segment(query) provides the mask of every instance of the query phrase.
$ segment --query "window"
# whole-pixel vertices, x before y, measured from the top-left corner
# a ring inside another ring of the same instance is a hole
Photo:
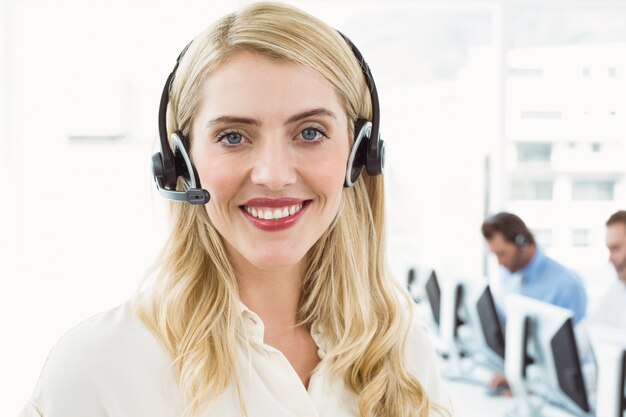
[[[615,181],[599,181],[588,180],[584,181],[574,181],[572,184],[572,200],[614,200],[614,195]]]
[[[552,144],[548,143],[517,143],[517,162],[531,163],[538,162],[545,163],[549,163],[551,159]]]
[[[511,182],[511,200],[552,200],[553,188],[553,181],[551,180],[527,181],[515,180]]]
[[[572,246],[577,247],[586,247],[591,246],[591,231],[588,229],[572,229]]]

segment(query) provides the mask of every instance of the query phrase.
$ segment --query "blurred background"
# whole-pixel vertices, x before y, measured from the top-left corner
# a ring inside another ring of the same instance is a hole
[[[547,253],[584,276],[591,303],[615,277],[604,243],[605,221],[613,211],[626,208],[626,1],[495,1],[411,0],[401,1],[287,1],[321,18],[349,36],[361,50],[377,82],[382,109],[381,130],[388,149],[386,170],[389,255],[393,272],[403,282],[411,268],[426,266],[482,279],[497,277],[497,263],[488,255],[479,228],[486,215],[505,209],[523,217]],[[150,157],[157,145],[157,112],[161,89],[181,49],[213,20],[250,2],[230,0],[5,0],[0,3],[0,173],[3,180],[0,207],[0,416],[14,416],[31,392],[50,348],[63,333],[85,318],[116,305],[132,296],[163,242],[167,228],[164,201],[156,194],[150,171]]]

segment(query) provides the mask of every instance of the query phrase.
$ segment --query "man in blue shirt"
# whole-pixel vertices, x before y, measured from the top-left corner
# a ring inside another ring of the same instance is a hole
[[[501,280],[502,292],[504,296],[515,293],[569,309],[573,312],[575,324],[585,316],[587,304],[587,297],[583,282],[577,274],[546,255],[536,244],[534,237],[521,219],[516,215],[505,212],[501,212],[485,220],[482,226],[482,231],[491,252],[495,254],[499,263],[503,268]],[[499,304],[503,304],[503,300],[499,300]]]
[[[496,301],[499,306],[499,312],[504,325],[505,319],[502,308],[508,294],[519,294],[555,305],[569,309],[573,312],[574,322],[577,323],[585,316],[587,304],[587,295],[581,278],[575,273],[546,255],[537,245],[533,235],[520,218],[512,213],[500,212],[490,217],[483,222],[481,230],[491,252],[496,255],[499,263],[502,267],[501,282],[503,298]],[[489,394],[510,396],[511,393],[504,375],[496,374],[492,378],[489,384]]]

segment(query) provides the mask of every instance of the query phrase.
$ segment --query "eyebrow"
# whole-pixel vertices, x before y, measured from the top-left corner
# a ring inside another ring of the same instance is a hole
[[[260,126],[261,122],[255,119],[241,117],[231,116],[222,116],[211,120],[207,122],[206,127],[211,127],[217,124],[222,123],[227,123],[246,124]]]
[[[245,124],[258,126],[262,125],[260,121],[256,119],[234,116],[221,116],[207,122],[206,126],[211,127],[220,123],[230,123]],[[317,108],[293,115],[284,124],[290,124],[312,116],[326,116],[331,118],[337,120],[336,114],[326,108]]]
[[[313,116],[326,116],[332,118],[336,120],[337,118],[335,114],[331,111],[324,108],[319,108],[307,111],[295,115],[289,118],[286,123],[287,124],[293,123],[300,120]]]

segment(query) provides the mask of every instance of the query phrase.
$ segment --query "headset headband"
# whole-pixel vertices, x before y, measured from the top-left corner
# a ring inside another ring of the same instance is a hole
[[[352,51],[359,63],[369,90],[371,99],[372,109],[372,119],[371,121],[372,125],[371,138],[379,138],[379,103],[377,91],[375,83],[369,67],[358,48],[354,45],[350,39],[341,32],[339,30],[338,32],[350,47]]]

